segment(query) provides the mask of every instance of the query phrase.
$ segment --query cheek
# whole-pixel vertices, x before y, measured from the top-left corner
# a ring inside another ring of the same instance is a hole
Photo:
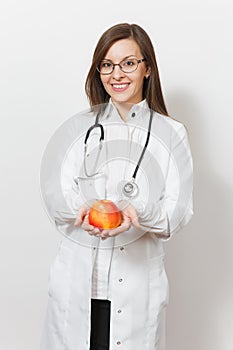
[[[136,86],[138,90],[143,89],[144,80],[144,76],[142,77],[143,76],[139,77],[135,85],[136,85]]]
[[[143,87],[144,79],[145,75],[144,72],[137,72],[140,73],[136,76],[135,76],[134,80],[135,84],[137,87],[137,88],[141,88]]]
[[[108,80],[103,78],[101,78],[101,81],[106,91],[107,89],[108,91]]]
[[[107,84],[108,78],[107,77],[103,75],[103,76],[100,77],[102,84],[105,85]]]

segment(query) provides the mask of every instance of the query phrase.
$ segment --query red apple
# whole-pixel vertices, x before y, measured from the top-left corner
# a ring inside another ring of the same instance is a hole
[[[121,224],[122,217],[119,208],[110,200],[102,199],[104,200],[97,200],[93,205],[90,210],[89,215],[89,223],[92,225],[101,229],[111,229],[115,228]]]

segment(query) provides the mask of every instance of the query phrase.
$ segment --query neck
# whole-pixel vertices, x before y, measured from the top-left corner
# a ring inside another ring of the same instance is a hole
[[[120,116],[123,121],[126,121],[127,117],[128,114],[133,105],[133,104],[118,102],[114,102],[115,107],[116,107],[118,112]]]

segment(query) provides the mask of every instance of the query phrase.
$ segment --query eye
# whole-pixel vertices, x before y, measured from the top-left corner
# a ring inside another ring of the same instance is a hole
[[[108,68],[112,67],[112,63],[108,61],[102,61],[100,64],[100,68]]]
[[[136,60],[132,59],[128,60],[126,60],[122,62],[122,65],[125,67],[130,67],[128,66],[132,67],[136,65],[137,64]]]

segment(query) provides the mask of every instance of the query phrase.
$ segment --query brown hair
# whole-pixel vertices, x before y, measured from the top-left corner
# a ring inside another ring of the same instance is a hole
[[[102,59],[103,60],[106,54],[112,45],[119,40],[132,38],[139,46],[142,56],[146,58],[146,64],[150,69],[150,77],[144,79],[143,92],[143,99],[146,99],[149,107],[155,111],[168,117],[168,115],[163,96],[154,49],[151,41],[147,33],[139,26],[135,24],[122,23],[113,26],[104,32],[100,38],[97,44],[93,55],[92,64],[88,73],[85,85],[85,90],[91,106],[99,105],[108,102],[110,97],[104,88],[100,78],[100,74],[96,69]]]

